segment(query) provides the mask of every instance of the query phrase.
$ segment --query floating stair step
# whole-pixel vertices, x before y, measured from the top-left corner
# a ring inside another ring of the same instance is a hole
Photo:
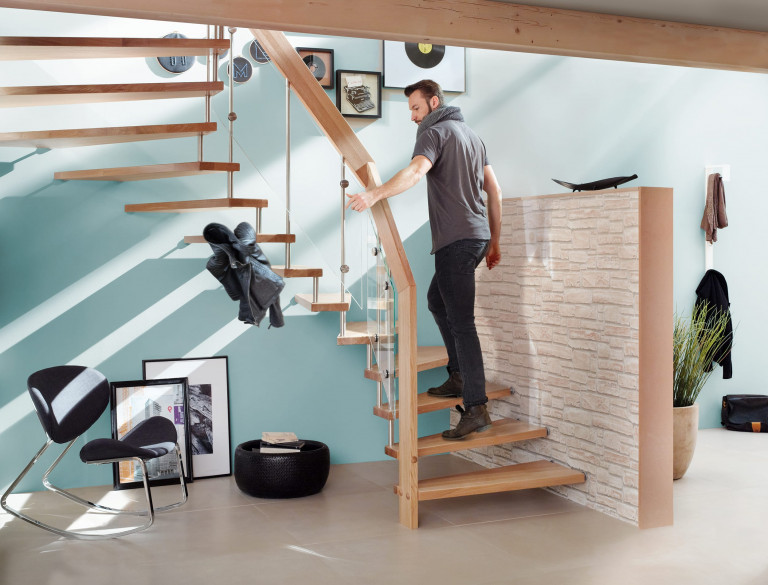
[[[452,408],[457,405],[462,403],[462,397],[452,398],[444,398],[432,396],[424,392],[417,395],[417,414]],[[511,396],[512,391],[509,385],[488,382],[486,385],[486,394],[489,400]],[[374,415],[389,420],[393,420],[399,417],[399,401],[396,401],[395,406],[396,410],[394,412],[388,408],[388,404],[385,404],[380,407],[375,406],[373,410]]]
[[[0,146],[40,148],[62,148],[166,139],[190,137],[208,134],[216,131],[217,126],[216,122],[204,123],[172,124],[137,126],[93,128],[39,131],[0,133]]]
[[[543,460],[449,476],[422,480],[418,484],[418,497],[420,501],[449,498],[462,496],[493,493],[583,483],[587,480],[583,473],[549,461]]]
[[[313,296],[310,292],[306,294],[298,294],[294,296],[297,303],[313,312],[338,311],[348,311],[351,303],[351,295],[345,293],[345,302],[340,301],[340,293],[322,293],[318,295],[318,301],[312,301]]]
[[[502,419],[493,422],[491,428],[483,432],[470,434],[466,439],[454,441],[443,439],[440,433],[418,439],[418,457],[442,453],[452,452],[537,438],[546,437],[547,432],[546,428],[532,425],[528,423],[511,419]],[[385,453],[392,457],[397,458],[399,451],[399,442],[391,446],[385,446]]]
[[[417,348],[417,372],[423,371],[447,365],[448,361],[447,351],[444,346],[423,346]],[[378,364],[374,364],[370,369],[364,369],[364,376],[369,379],[376,381],[382,381],[383,379],[379,371]],[[395,376],[399,376],[399,372],[396,368]]]
[[[118,182],[182,177],[214,173],[237,172],[240,168],[239,163],[210,162],[196,161],[198,162],[178,163],[98,169],[54,172],[54,179],[63,180],[120,181]]]
[[[0,87],[0,107],[19,107],[107,102],[200,97],[217,94],[223,90],[223,81],[216,82],[182,82],[80,85],[32,86]]]
[[[272,265],[272,269],[275,273],[284,278],[316,277],[322,277],[323,273],[322,268],[314,268],[302,266],[294,266],[287,268],[283,265]]]
[[[138,38],[70,37],[0,37],[0,60],[33,60],[99,58],[160,57],[208,55],[211,48],[219,54],[229,49],[229,41],[225,39]]]
[[[222,198],[212,199],[166,202],[156,202],[140,204],[129,204],[125,205],[125,212],[164,212],[179,213],[212,210],[252,208],[262,208],[268,206],[268,200],[264,199]]]
[[[370,338],[368,332],[368,321],[362,321],[360,322],[347,322],[345,327],[346,329],[345,333],[337,335],[337,345],[351,345],[370,344]]]
[[[293,243],[297,240],[295,234],[261,234],[261,233],[256,236],[257,243]],[[193,236],[184,236],[184,242],[188,244],[199,243],[208,243],[202,235],[195,235]]]
[[[337,345],[366,345],[371,343],[371,337],[368,332],[369,323],[366,320],[361,322],[350,322],[346,323],[346,330],[344,335],[339,334],[337,337]],[[380,337],[386,342],[386,337],[382,336]]]

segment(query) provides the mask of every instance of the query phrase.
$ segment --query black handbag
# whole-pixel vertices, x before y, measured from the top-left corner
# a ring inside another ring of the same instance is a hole
[[[768,395],[759,395],[740,394],[722,396],[721,424],[730,430],[749,432],[768,432]]]

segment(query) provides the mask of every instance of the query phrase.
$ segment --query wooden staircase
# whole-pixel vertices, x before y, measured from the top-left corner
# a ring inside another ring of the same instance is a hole
[[[453,408],[461,399],[437,398],[417,392],[417,372],[445,366],[448,360],[444,347],[416,347],[416,297],[415,282],[388,204],[384,200],[370,209],[390,268],[397,295],[398,366],[394,374],[399,380],[400,398],[394,405],[379,404],[373,413],[393,424],[398,421],[400,442],[387,445],[384,453],[398,460],[400,478],[394,490],[399,499],[399,521],[412,529],[418,526],[418,501],[585,482],[584,475],[548,461],[530,462],[468,474],[419,481],[417,464],[420,457],[520,441],[544,439],[548,430],[519,420],[495,420],[491,428],[460,441],[446,441],[439,435],[417,438],[418,414]],[[382,183],[372,159],[282,32],[252,31],[282,74],[291,81],[293,90],[343,157],[362,185],[371,188]],[[111,39],[0,37],[0,59],[32,59],[201,55],[228,49],[230,42],[220,39]],[[223,90],[223,82],[211,82],[0,87],[0,107],[10,107],[210,96]],[[6,133],[0,134],[0,146],[27,146],[39,148],[70,147],[197,136],[216,131],[216,123],[191,123]],[[194,162],[56,172],[55,180],[125,181],[160,179],[211,173],[233,173],[239,170],[239,164],[198,160]],[[240,208],[264,209],[268,204],[267,199],[231,197],[199,200],[125,204],[125,212],[175,213]],[[318,294],[316,282],[324,274],[321,268],[273,265],[273,270],[285,278],[314,278],[315,293],[296,295],[297,303],[311,311],[349,311],[351,298],[348,294]],[[338,345],[371,345],[366,323],[348,323],[337,339]],[[295,243],[295,234],[257,234],[257,242]],[[510,395],[508,385],[488,383],[486,390],[490,400]],[[376,363],[364,369],[363,376],[380,384],[383,378]],[[205,242],[201,235],[183,237],[188,244]]]
[[[418,501],[580,483],[585,481],[585,474],[548,461],[535,461],[472,473],[418,481],[418,461],[420,457],[508,443],[547,438],[547,429],[521,421],[504,419],[493,421],[491,428],[483,432],[475,433],[460,441],[446,441],[440,434],[417,438],[417,415],[450,408],[462,401],[457,398],[439,398],[417,393],[416,376],[418,372],[446,365],[448,360],[445,347],[417,347],[415,341],[416,321],[415,298],[415,284],[388,205],[385,200],[376,204],[371,210],[397,292],[399,355],[395,376],[399,377],[400,398],[393,407],[383,404],[374,407],[374,414],[390,421],[398,420],[401,442],[387,445],[384,453],[398,460],[400,479],[394,490],[400,501],[400,522],[415,529],[418,525]],[[264,30],[251,30],[283,75],[290,80],[295,93],[357,176],[358,180],[369,189],[381,183],[372,160],[347,123],[341,116],[282,34]],[[369,360],[371,342],[367,323],[349,322],[337,338],[337,345],[369,345]],[[488,383],[486,390],[489,400],[508,396],[511,390],[507,385]],[[381,383],[383,378],[376,363],[364,370],[364,377]]]
[[[92,59],[97,58],[144,58],[178,56],[209,56],[230,50],[230,41],[226,39],[74,37],[16,37],[0,37],[0,60]],[[215,80],[202,82],[176,82],[0,87],[0,108],[181,98],[208,98],[224,90],[224,82]],[[163,124],[0,133],[0,147],[65,148],[178,138],[201,137],[217,131],[217,124],[212,121],[176,124]],[[54,172],[54,179],[64,181],[138,181],[174,178],[216,173],[229,175],[240,170],[240,164],[231,162],[215,162],[202,160],[202,143],[200,144],[201,160],[189,162]],[[257,209],[257,230],[260,226],[260,210],[268,206],[267,199],[234,197],[230,193],[228,197],[206,199],[125,204],[124,210],[130,213],[172,213],[201,212],[229,209]],[[286,267],[274,266],[274,271],[285,278],[308,277],[316,279],[322,276],[322,269],[297,266]],[[257,233],[257,243],[296,243],[296,234],[275,234]],[[350,304],[311,301],[311,310],[347,310]],[[202,235],[184,236],[184,243],[206,243]]]

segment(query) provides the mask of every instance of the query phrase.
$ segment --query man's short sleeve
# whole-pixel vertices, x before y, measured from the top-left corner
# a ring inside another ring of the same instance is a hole
[[[432,164],[436,164],[438,158],[441,150],[441,146],[440,134],[432,128],[429,129],[417,138],[412,156],[412,159],[417,156],[421,155],[429,159]]]

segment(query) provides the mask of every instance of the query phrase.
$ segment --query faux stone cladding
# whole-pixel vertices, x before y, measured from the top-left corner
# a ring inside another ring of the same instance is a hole
[[[548,428],[549,437],[466,452],[466,456],[490,468],[545,458],[586,473],[585,484],[550,488],[571,500],[635,524],[638,518],[639,278],[639,191],[621,191],[507,199],[503,202],[502,263],[490,272],[482,263],[477,271],[476,324],[483,349],[487,380],[511,384],[515,394],[489,404],[492,418],[516,418]]]

